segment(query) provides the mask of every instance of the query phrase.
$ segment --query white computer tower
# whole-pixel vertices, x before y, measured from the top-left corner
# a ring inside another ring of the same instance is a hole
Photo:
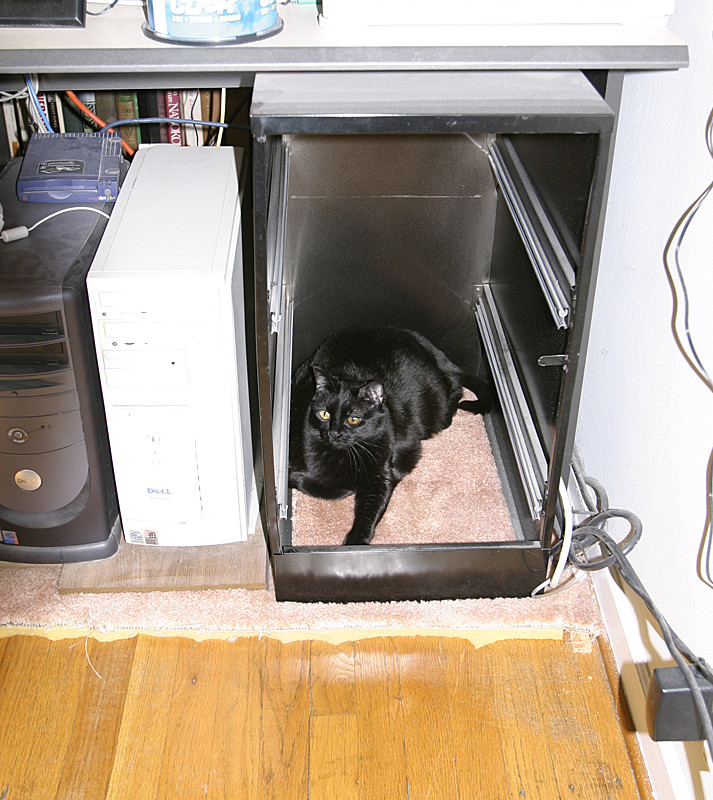
[[[252,456],[245,335],[238,151],[228,148],[181,148],[170,145],[156,145],[137,151],[86,279],[124,536],[129,543],[175,546],[218,544],[245,540],[256,524],[257,509]]]

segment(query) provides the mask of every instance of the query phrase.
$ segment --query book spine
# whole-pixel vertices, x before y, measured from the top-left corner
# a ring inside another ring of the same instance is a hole
[[[158,111],[158,116],[162,118],[167,118],[166,97],[166,93],[162,90],[158,90],[156,93],[156,103]],[[168,124],[164,122],[159,124],[160,136],[160,143],[169,143],[169,133]]]
[[[57,133],[63,131],[63,121],[60,117],[61,103],[59,99],[55,93],[46,93],[45,97],[47,106],[47,114],[48,120],[53,131]]]
[[[212,90],[200,90],[201,118],[206,121],[214,121],[212,111],[213,113],[213,94]],[[206,126],[202,128],[201,139],[202,145],[207,143],[214,129],[210,127]]]
[[[199,90],[184,90],[180,92],[182,113],[184,119],[194,119],[198,120],[202,119],[201,114],[201,103]],[[202,127],[186,125],[184,128],[184,143],[188,146],[197,146],[203,142],[202,135]]]
[[[122,120],[133,119],[137,118],[136,96],[134,92],[117,92],[116,99],[117,119]],[[123,140],[134,150],[138,149],[139,139],[138,125],[134,124],[120,126],[119,130],[122,135]]]
[[[105,90],[95,92],[96,112],[97,116],[103,121],[105,125],[117,121],[117,112],[115,94],[113,91]]]
[[[94,91],[83,91],[81,92],[77,92],[77,97],[92,113],[96,114],[96,97]],[[83,129],[84,132],[94,132],[96,129],[95,124],[82,113]]]
[[[175,118],[177,119],[181,117],[181,112],[180,93],[176,90],[169,90],[165,91],[166,111],[167,118]],[[175,123],[168,123],[168,129],[169,143],[176,145],[183,145],[183,136],[182,125]]]
[[[62,97],[63,115],[64,119],[65,131],[75,133],[84,132],[84,125],[83,116],[77,107],[67,97]]]
[[[161,141],[160,136],[160,131],[158,123],[149,123],[144,121],[159,116],[158,111],[157,93],[153,90],[140,90],[137,94],[139,117],[142,121],[140,124],[141,139],[142,143],[157,143]]]
[[[58,93],[54,93],[54,103],[56,110],[58,125],[56,131],[62,133],[66,132],[66,124],[64,116],[64,109],[61,95]]]
[[[14,158],[21,155],[22,145],[21,134],[18,125],[16,113],[16,101],[8,102],[2,104],[7,140],[10,157]]]
[[[37,95],[38,104],[45,118],[49,124],[52,131],[56,132],[56,129],[51,125],[51,121],[49,119],[49,115],[47,97],[46,93],[40,92]]]

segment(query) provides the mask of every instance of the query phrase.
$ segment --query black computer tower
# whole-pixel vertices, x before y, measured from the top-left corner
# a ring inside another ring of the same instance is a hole
[[[0,560],[35,563],[55,563],[90,560],[110,556],[117,550],[120,525],[85,284],[85,278],[107,219],[92,210],[71,210],[46,220],[22,239],[0,243],[0,529]],[[21,225],[29,228],[52,214],[82,204],[20,203],[15,189],[20,159],[8,164],[0,175],[0,202],[4,211],[5,231]]]

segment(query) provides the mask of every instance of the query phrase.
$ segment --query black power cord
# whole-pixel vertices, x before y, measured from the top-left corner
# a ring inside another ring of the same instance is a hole
[[[706,661],[698,656],[680,639],[656,605],[626,556],[640,540],[642,532],[642,523],[636,515],[627,510],[604,508],[573,530],[568,562],[577,569],[588,572],[612,568],[616,569],[620,576],[644,603],[658,626],[666,646],[677,665],[691,693],[695,710],[702,728],[712,759],[713,755],[713,722],[704,697],[696,678],[692,665],[697,668],[706,680],[713,684],[713,671]],[[610,519],[626,519],[631,527],[630,533],[621,545],[602,529]],[[596,491],[599,506],[608,502],[603,487],[585,476],[584,483]],[[602,554],[594,559],[590,557],[587,550],[598,545]],[[552,549],[555,556],[561,547],[560,541]]]

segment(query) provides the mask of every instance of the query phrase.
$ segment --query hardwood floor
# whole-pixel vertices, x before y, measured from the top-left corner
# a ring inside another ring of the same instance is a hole
[[[372,638],[338,646],[312,640],[284,643],[264,636],[226,641],[144,636],[104,643],[90,639],[50,641],[37,635],[0,638],[0,800],[78,800],[180,798],[355,800],[451,800],[647,798],[647,789],[638,787],[598,644],[583,653],[567,642],[551,640],[508,640],[477,648],[463,639],[428,637]]]

